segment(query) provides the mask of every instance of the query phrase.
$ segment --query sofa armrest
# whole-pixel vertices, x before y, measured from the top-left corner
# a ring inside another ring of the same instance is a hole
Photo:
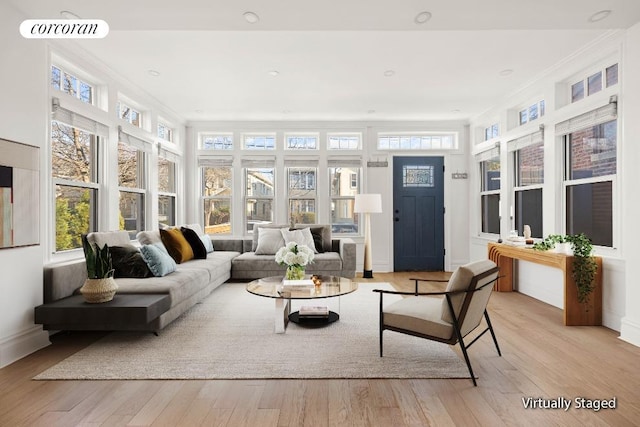
[[[356,261],[356,244],[353,239],[349,238],[341,238],[339,239],[334,239],[332,243],[332,247],[337,248],[339,253],[342,260],[342,276],[345,277],[351,278],[355,277]]]

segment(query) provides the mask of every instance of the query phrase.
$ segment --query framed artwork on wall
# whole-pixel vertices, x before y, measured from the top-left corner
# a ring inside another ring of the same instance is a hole
[[[15,142],[0,138],[0,248],[6,248],[35,245],[39,245],[39,232],[40,228],[39,183],[40,179],[39,172],[39,148]]]

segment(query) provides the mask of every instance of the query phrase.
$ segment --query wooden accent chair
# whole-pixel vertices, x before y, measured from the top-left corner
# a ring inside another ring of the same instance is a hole
[[[454,345],[459,343],[467,365],[473,385],[477,384],[467,352],[467,348],[488,331],[491,333],[498,355],[502,355],[486,309],[494,283],[498,278],[498,268],[493,261],[484,260],[467,264],[458,268],[452,275],[444,292],[418,292],[418,283],[422,281],[431,282],[448,282],[443,280],[436,280],[412,278],[415,282],[415,292],[404,292],[375,289],[380,295],[379,317],[380,321],[380,357],[383,357],[383,333],[385,329]],[[483,315],[488,326],[467,345],[462,339],[480,325]],[[383,294],[407,295],[408,296],[384,307]]]

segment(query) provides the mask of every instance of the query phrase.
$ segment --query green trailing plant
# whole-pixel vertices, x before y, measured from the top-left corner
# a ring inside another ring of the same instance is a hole
[[[570,243],[573,251],[574,259],[572,275],[577,287],[578,301],[587,305],[591,292],[595,289],[594,281],[597,271],[597,264],[594,257],[592,256],[593,246],[590,240],[584,233],[574,235],[550,235],[542,241],[532,247],[537,250],[549,250],[554,248],[557,243]]]
[[[85,256],[88,279],[100,279],[113,277],[114,271],[112,264],[112,258],[108,247],[106,244],[101,248],[94,244],[88,242],[86,235],[82,235],[82,243]]]

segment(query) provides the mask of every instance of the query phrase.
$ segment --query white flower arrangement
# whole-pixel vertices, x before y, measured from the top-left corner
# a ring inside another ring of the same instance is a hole
[[[277,251],[275,256],[275,260],[278,264],[296,267],[302,267],[313,262],[314,256],[314,251],[305,245],[299,245],[294,242],[289,242],[288,244]]]

